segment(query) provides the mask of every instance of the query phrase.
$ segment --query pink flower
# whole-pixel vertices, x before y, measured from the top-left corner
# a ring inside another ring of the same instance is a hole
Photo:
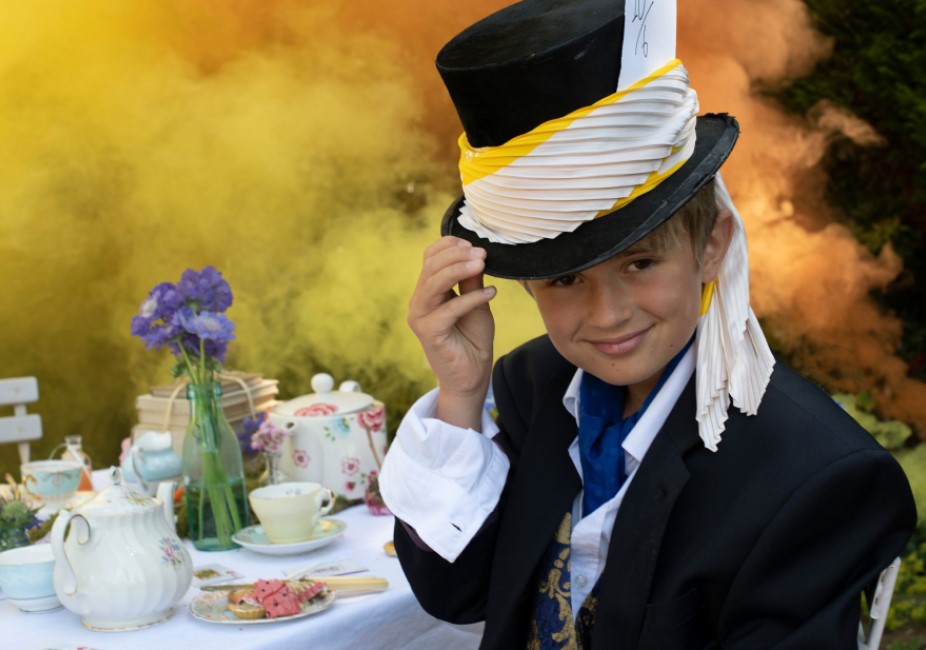
[[[356,483],[352,481],[349,481],[345,483],[346,491],[351,491],[355,489]]]
[[[381,404],[376,404],[365,411],[358,413],[358,419],[363,426],[371,431],[378,431],[382,429],[385,421],[385,407]]]
[[[293,462],[296,466],[304,468],[307,467],[310,461],[310,457],[307,451],[299,449],[294,449],[292,456]]]
[[[358,473],[360,469],[360,462],[359,458],[353,457],[347,457],[342,460],[342,473],[346,475],[354,475]]]
[[[336,405],[318,402],[307,407],[304,407],[296,410],[294,414],[297,416],[325,416],[334,414],[338,410]]]
[[[284,438],[290,435],[291,431],[289,429],[281,427],[269,419],[265,419],[260,425],[258,429],[251,437],[251,449],[258,451],[263,451],[267,453],[275,455],[281,453]]]

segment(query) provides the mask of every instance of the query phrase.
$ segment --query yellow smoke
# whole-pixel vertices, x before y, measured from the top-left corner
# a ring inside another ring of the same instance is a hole
[[[337,5],[303,2],[221,2],[89,0],[78,5],[64,0],[3,3],[0,7],[0,270],[0,376],[37,375],[41,401],[29,410],[42,414],[46,438],[33,449],[41,457],[67,433],[81,433],[97,465],[114,462],[119,442],[134,423],[134,397],[168,378],[169,354],[148,352],[129,333],[129,321],[150,288],[162,281],[176,281],[184,268],[214,264],[228,277],[236,297],[229,315],[238,325],[229,364],[284,379],[282,390],[288,397],[308,392],[311,374],[327,370],[340,379],[355,377],[391,405],[433,384],[422,354],[403,321],[424,245],[437,236],[439,216],[453,197],[445,163],[436,161],[436,138],[422,126],[435,117],[426,113],[420,82],[401,63],[401,41],[371,31],[353,30]],[[497,309],[502,315],[500,352],[539,327],[519,289],[502,292]],[[3,446],[0,469],[15,469],[15,447]]]
[[[34,451],[40,457],[68,433],[82,433],[97,466],[115,461],[119,441],[134,423],[134,397],[166,379],[171,361],[166,353],[151,353],[129,335],[129,322],[148,290],[160,281],[176,281],[184,268],[214,264],[229,278],[236,297],[229,314],[238,326],[229,365],[280,378],[286,397],[308,392],[311,374],[328,370],[339,380],[353,377],[388,404],[393,426],[411,396],[433,385],[423,356],[403,321],[423,247],[435,237],[440,216],[459,189],[455,143],[460,126],[432,64],[439,46],[475,19],[508,3],[503,0],[475,2],[256,0],[7,0],[0,10],[0,376],[37,375],[45,439]],[[830,219],[820,199],[819,159],[827,134],[788,117],[753,92],[753,84],[803,72],[828,49],[812,32],[800,0],[725,3],[721,18],[715,4],[702,0],[680,3],[679,48],[705,109],[738,115],[744,135],[724,173],[748,226],[753,255],[755,306],[775,336],[793,349],[807,349],[860,386],[876,386],[896,397],[886,404],[925,404],[894,359],[886,362],[901,329],[867,299],[867,290],[889,280],[899,267],[891,253],[871,259]],[[493,306],[499,324],[497,352],[503,352],[542,328],[525,293],[505,282]],[[0,471],[16,467],[14,447],[0,446]]]

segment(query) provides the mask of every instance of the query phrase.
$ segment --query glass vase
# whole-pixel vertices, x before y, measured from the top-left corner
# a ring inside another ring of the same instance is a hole
[[[259,479],[259,484],[262,486],[273,485],[289,481],[289,478],[282,470],[281,466],[282,452],[272,453],[265,451],[263,455],[265,459],[265,468]]]
[[[217,381],[190,383],[187,388],[190,418],[183,445],[183,473],[186,487],[185,496],[190,539],[197,549],[205,551],[227,550],[237,546],[232,539],[232,534],[248,525],[248,511],[242,457],[237,437],[226,417],[221,402],[221,386]]]

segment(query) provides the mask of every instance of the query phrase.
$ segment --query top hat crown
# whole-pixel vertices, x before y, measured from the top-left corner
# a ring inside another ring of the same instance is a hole
[[[610,0],[579,2],[572,0],[535,0],[515,4],[488,17],[463,31],[444,46],[437,56],[436,66],[447,88],[471,144],[477,147],[498,146],[546,121],[560,117],[616,91],[620,69],[620,49],[624,24],[623,3]]]
[[[459,33],[440,50],[435,63],[461,120],[467,145],[477,152],[512,145],[512,141],[555,120],[576,114],[617,92],[626,19],[623,0],[523,0],[481,20]],[[694,146],[688,159],[652,189],[639,195],[613,212],[586,221],[574,229],[530,242],[504,243],[489,239],[461,223],[461,210],[465,211],[466,197],[457,198],[443,218],[442,233],[463,238],[487,250],[486,273],[501,277],[528,279],[558,277],[601,263],[650,233],[679,209],[712,178],[731,151],[739,132],[736,120],[726,115],[698,116]],[[532,206],[556,205],[556,196],[541,180],[536,198],[526,190],[511,191],[515,201],[526,199],[528,221]],[[609,154],[620,156],[624,150],[638,145],[634,140],[615,138]],[[647,114],[640,122],[653,123],[655,117]],[[488,201],[489,212],[499,196]],[[567,173],[562,180],[567,183],[573,174]],[[605,130],[604,141],[613,142]],[[502,189],[501,202],[507,199]]]

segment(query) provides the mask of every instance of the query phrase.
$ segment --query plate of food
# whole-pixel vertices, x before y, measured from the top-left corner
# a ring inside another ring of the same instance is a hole
[[[212,623],[240,625],[274,623],[298,619],[323,611],[332,605],[336,597],[334,591],[328,589],[324,582],[311,580],[258,580],[252,584],[225,591],[214,591],[202,592],[194,598],[190,605],[191,613],[195,618]]]

